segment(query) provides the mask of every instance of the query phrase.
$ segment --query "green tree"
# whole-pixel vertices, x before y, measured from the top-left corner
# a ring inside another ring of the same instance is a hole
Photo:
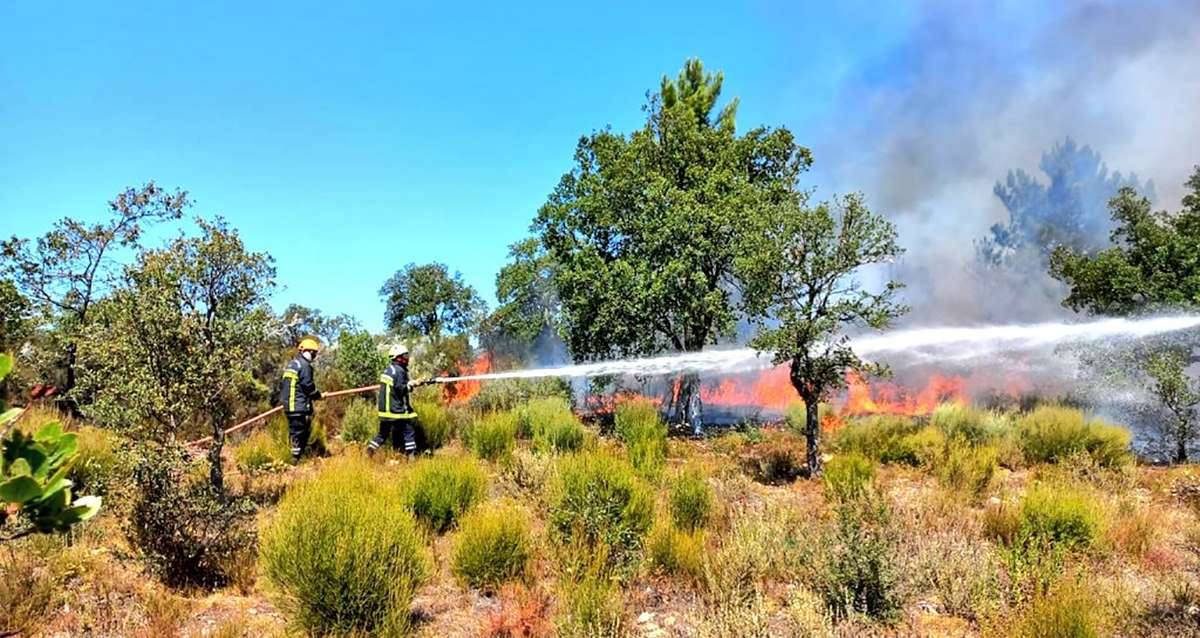
[[[121,285],[99,309],[101,313],[81,343],[82,381],[96,398],[89,412],[101,422],[142,428],[145,434],[164,442],[193,433],[187,425],[207,425],[214,439],[209,452],[211,482],[218,491],[224,490],[220,458],[224,435],[239,386],[246,384],[258,348],[266,341],[272,315],[265,302],[273,288],[275,273],[270,255],[248,252],[237,233],[219,218],[214,221],[198,220],[199,236],[179,238],[163,249],[143,252],[134,264],[126,268]]]
[[[471,350],[469,339],[470,333],[478,327],[486,309],[475,289],[463,281],[460,272],[451,274],[445,264],[435,263],[420,265],[410,263],[390,277],[381,288],[380,294],[386,304],[385,323],[390,330],[407,340],[414,353],[414,365],[425,374],[456,373],[457,367],[469,358]]]
[[[863,267],[892,262],[904,251],[897,243],[895,225],[868,209],[860,196],[851,195],[812,207],[802,204],[784,204],[758,219],[744,238],[749,243],[738,262],[746,313],[760,327],[750,345],[773,354],[775,364],[789,364],[790,379],[806,408],[805,430],[810,476],[821,473],[819,403],[832,391],[844,387],[847,371],[878,375],[887,371],[882,366],[862,360],[850,347],[846,329],[861,326],[881,330],[908,310],[894,299],[902,284],[888,280],[877,293],[866,290],[855,277]]]
[[[561,321],[561,305],[553,280],[556,268],[554,263],[536,238],[528,238],[509,246],[509,263],[502,267],[496,278],[496,291],[499,307],[482,323],[481,338],[484,347],[495,356],[503,354],[522,360],[539,339],[556,331]]]
[[[556,267],[552,278],[562,304],[562,332],[573,355],[579,360],[645,355],[670,351],[696,351],[731,334],[735,325],[734,263],[747,223],[767,208],[795,199],[795,178],[812,163],[808,149],[797,146],[789,130],[757,127],[739,136],[735,129],[736,99],[717,109],[724,76],[705,72],[699,60],[689,60],[675,81],[663,76],[658,92],[649,98],[645,125],[627,136],[604,130],[582,137],[576,148],[574,169],[565,175],[538,213],[532,228]],[[681,421],[699,423],[698,379],[691,374],[683,379]]]
[[[110,215],[106,222],[90,224],[70,218],[64,218],[55,223],[53,229],[35,241],[14,237],[0,243],[0,254],[3,258],[5,274],[11,278],[22,293],[54,315],[63,333],[63,366],[65,370],[64,391],[68,393],[76,386],[76,363],[79,334],[88,327],[92,308],[106,293],[118,250],[137,247],[144,223],[180,218],[184,209],[190,204],[185,191],[168,192],[151,181],[139,189],[130,188],[120,193],[109,203]],[[77,402],[72,399],[70,406],[75,410]]]
[[[369,332],[343,330],[338,338],[334,365],[344,383],[350,388],[367,386],[377,383],[380,372],[387,364],[387,355],[382,352]]]
[[[1104,315],[1133,316],[1166,310],[1195,311],[1200,305],[1200,219],[1200,165],[1185,183],[1187,190],[1178,213],[1153,212],[1150,200],[1129,187],[1123,188],[1108,204],[1116,226],[1112,233],[1113,247],[1091,253],[1060,246],[1050,257],[1050,274],[1070,286],[1063,304],[1073,310]],[[1165,447],[1170,448],[1175,462],[1186,462],[1188,445],[1197,437],[1197,427],[1193,424],[1197,394],[1184,369],[1193,361],[1195,333],[1186,332],[1104,358],[1099,365],[1129,367],[1138,369],[1150,379],[1150,386],[1174,424],[1164,429]]]
[[[335,343],[344,331],[357,331],[360,325],[353,317],[343,314],[328,317],[320,310],[292,303],[279,316],[286,335],[286,347],[294,348],[302,338],[309,336],[317,337],[323,344],[328,345]]]
[[[0,279],[0,308],[4,309],[0,317],[0,352],[11,352],[18,348],[29,335],[32,329],[33,308],[30,302],[17,288],[10,280]]]

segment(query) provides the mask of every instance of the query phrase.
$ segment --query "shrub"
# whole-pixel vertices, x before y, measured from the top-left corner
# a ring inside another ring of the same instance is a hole
[[[834,618],[843,619],[855,612],[881,619],[890,619],[900,607],[897,590],[898,572],[894,562],[889,528],[890,514],[885,502],[879,497],[867,491],[860,497],[844,501],[835,506],[837,524],[833,547],[825,573],[816,585]]]
[[[1099,509],[1091,497],[1080,491],[1060,486],[1037,485],[1023,497],[1020,513],[1020,527],[1018,531],[1018,542],[1024,541],[1055,548],[1084,549],[1090,546],[1099,534],[1101,521]]]
[[[436,533],[442,533],[453,527],[468,510],[484,497],[486,486],[486,477],[483,471],[471,457],[438,456],[419,461],[404,480],[403,502],[423,524]]]
[[[746,472],[757,482],[772,485],[787,483],[807,473],[806,457],[806,444],[802,438],[790,432],[773,432],[764,436],[761,441],[750,446],[742,456],[741,463]]]
[[[704,471],[699,466],[692,464],[681,470],[667,492],[671,519],[676,528],[690,532],[706,527],[714,510],[714,499],[712,487],[708,483]]]
[[[398,635],[404,633],[409,624],[409,606],[415,592],[429,572],[423,537],[410,513],[397,504],[396,488],[390,478],[376,473],[361,457],[354,456],[329,462],[313,477],[294,485],[263,530],[260,555],[265,575],[282,593],[282,607],[299,627],[311,635],[341,634]]]
[[[512,412],[497,412],[485,415],[474,422],[469,429],[467,437],[467,443],[470,449],[480,457],[492,461],[496,461],[510,456],[515,445],[515,441],[519,425],[516,414]]]
[[[991,483],[998,465],[996,449],[990,446],[972,447],[964,440],[956,437],[947,442],[941,457],[937,463],[936,470],[939,481],[948,489],[956,493],[972,496],[980,496]]]
[[[533,438],[534,449],[540,452],[551,452],[558,453],[576,451],[582,447],[585,437],[584,428],[570,408],[569,402],[560,398],[544,398],[530,401],[520,412],[521,428]]]
[[[615,411],[615,432],[625,442],[631,463],[643,476],[650,477],[656,476],[665,463],[667,448],[667,425],[660,417],[657,406],[648,400],[636,399],[619,401]]]
[[[557,398],[569,400],[571,394],[568,382],[564,379],[547,377],[536,379],[505,379],[495,380],[482,384],[479,391],[468,402],[468,408],[477,414],[513,410],[530,401],[543,398]]]
[[[1088,453],[1101,467],[1116,468],[1128,464],[1131,459],[1129,448],[1131,438],[1128,430],[1096,420],[1087,421],[1081,410],[1060,406],[1041,406],[1018,420],[1017,429],[1021,448],[1028,461],[1054,463],[1080,453]]]
[[[1010,427],[1005,418],[997,413],[978,409],[968,405],[953,403],[947,403],[938,406],[930,415],[930,424],[942,432],[947,439],[959,438],[974,446],[986,444],[997,440],[1005,436]]]
[[[1036,597],[1020,622],[1016,634],[1023,638],[1099,638],[1101,634],[1101,617],[1103,605],[1098,604],[1094,592],[1090,592],[1079,583],[1062,582],[1047,593]]]
[[[20,541],[8,541],[13,544],[20,543],[19,550],[0,552],[0,636],[29,636],[38,635],[48,621],[48,611],[59,607],[61,595],[68,587],[68,580],[71,575],[64,559],[66,547],[63,536],[34,536]]]
[[[232,447],[232,454],[239,469],[246,473],[271,469],[285,466],[290,459],[290,448],[286,445],[281,445],[277,437],[273,436],[270,432],[259,430]]]
[[[647,541],[647,552],[651,566],[671,575],[682,575],[694,580],[699,580],[703,573],[704,541],[705,536],[703,530],[684,531],[667,522],[663,521],[656,525],[649,534]]]
[[[313,418],[306,455],[310,454],[320,456],[328,455],[327,435],[323,418],[319,415]],[[285,416],[280,415],[268,420],[267,427],[276,445],[287,452],[284,461],[290,459],[290,445],[287,420]]]
[[[920,425],[911,418],[899,416],[872,416],[853,420],[838,432],[834,440],[834,448],[842,452],[855,452],[879,462],[913,465],[920,465],[929,459],[931,446],[940,447],[938,437],[930,432],[922,433]]]
[[[861,454],[853,453],[836,456],[826,464],[822,477],[822,481],[828,498],[834,502],[844,502],[859,498],[864,495],[874,478],[875,468],[873,463]]]
[[[419,414],[419,421],[425,435],[426,442],[431,449],[439,448],[445,445],[453,436],[455,428],[455,416],[440,400],[413,400],[413,409]]]
[[[451,556],[451,570],[460,581],[469,586],[495,592],[506,581],[522,579],[527,575],[532,555],[532,541],[529,521],[524,511],[510,505],[494,504],[480,507],[463,518]]]
[[[341,433],[342,440],[348,443],[366,444],[378,434],[379,426],[376,405],[371,401],[356,397],[349,400],[342,418]]]
[[[563,579],[560,584],[557,626],[559,638],[620,638],[626,635],[623,619],[623,606],[618,581],[612,578],[608,566],[612,560],[602,546],[579,571]]]
[[[579,453],[562,457],[556,465],[555,473],[548,487],[549,524],[553,537],[565,545],[578,544],[595,551],[599,545],[607,548],[613,565],[629,565],[640,552],[643,538],[652,524],[654,504],[650,490],[628,463],[605,452]]]
[[[132,546],[141,552],[154,572],[167,584],[175,587],[198,586],[211,588],[229,584],[244,566],[246,554],[255,549],[254,506],[249,500],[222,498],[208,482],[198,482],[192,477],[188,452],[178,445],[146,446],[140,452],[133,471],[134,494],[126,527],[126,534]]]
[[[123,440],[119,435],[110,431],[85,425],[77,430],[77,454],[72,465],[70,477],[74,484],[74,492],[101,496],[108,495],[110,488],[117,486],[127,471],[117,451]]]

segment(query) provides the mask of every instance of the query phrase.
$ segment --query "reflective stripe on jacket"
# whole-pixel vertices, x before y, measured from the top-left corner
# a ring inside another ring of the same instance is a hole
[[[316,388],[313,378],[312,365],[302,356],[298,355],[289,362],[282,373],[279,396],[286,414],[313,414],[313,400],[320,398],[320,393]]]
[[[410,401],[408,385],[409,378],[407,368],[392,361],[380,377],[377,406],[379,418],[391,420],[416,418],[417,414],[413,411]]]

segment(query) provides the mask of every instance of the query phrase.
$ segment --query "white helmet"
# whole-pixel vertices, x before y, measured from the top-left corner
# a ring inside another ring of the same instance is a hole
[[[389,346],[388,355],[389,359],[393,359],[400,356],[408,355],[409,351],[406,345],[402,344],[397,344]]]

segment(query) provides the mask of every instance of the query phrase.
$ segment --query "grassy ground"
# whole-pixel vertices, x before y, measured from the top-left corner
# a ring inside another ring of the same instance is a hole
[[[570,452],[535,450],[536,425],[495,461],[479,461],[487,476],[485,502],[502,500],[528,514],[532,556],[522,575],[488,593],[465,586],[451,568],[460,531],[424,532],[430,570],[412,601],[412,635],[435,637],[589,635],[644,636],[1200,636],[1200,471],[1195,466],[1145,467],[1115,457],[1102,445],[1061,443],[1071,454],[1046,455],[1046,429],[1008,414],[980,439],[943,435],[962,425],[941,422],[870,423],[874,434],[892,427],[896,436],[865,442],[854,422],[831,434],[829,477],[838,472],[842,483],[793,477],[804,453],[803,439],[785,427],[702,440],[670,439],[663,462],[646,461],[648,445],[585,433],[581,449],[624,455],[636,448],[636,480],[653,494],[655,524],[641,536],[647,548],[606,582],[586,584],[552,522],[555,477]],[[0,548],[0,623],[37,636],[295,636],[280,595],[252,556],[232,584],[217,591],[172,591],[147,574],[136,552],[124,541],[122,500],[114,493],[106,512],[70,538],[30,538]],[[268,461],[238,468],[236,449],[228,456],[232,490],[261,502],[260,526],[270,523],[277,501],[298,481],[321,476],[332,463],[363,463],[382,480],[405,484],[412,462],[388,453],[370,460],[332,436],[329,457],[311,459],[295,469]],[[704,499],[675,489],[685,471],[711,496],[711,507],[699,518],[674,515]],[[597,612],[604,621],[580,628],[583,600],[608,607]],[[472,453],[455,437],[435,455],[459,458]],[[863,477],[844,460],[867,459]],[[675,529],[682,519],[702,521],[693,529]]]

